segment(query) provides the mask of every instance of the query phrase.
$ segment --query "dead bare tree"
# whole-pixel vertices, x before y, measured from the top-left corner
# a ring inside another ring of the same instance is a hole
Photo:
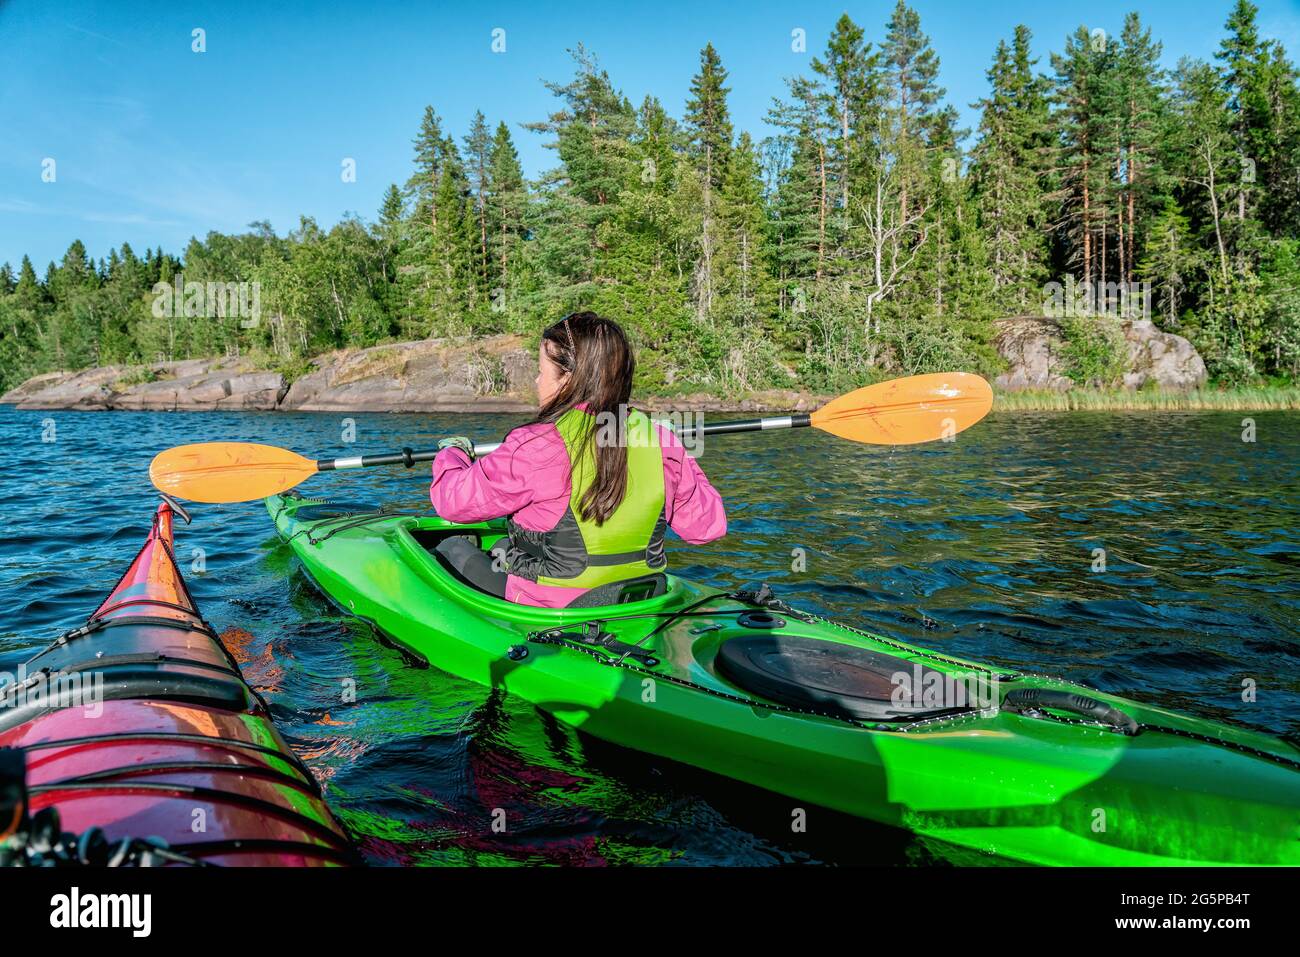
[[[858,244],[854,258],[865,259],[868,267],[865,271],[864,297],[866,330],[870,342],[880,334],[878,304],[890,297],[908,277],[918,255],[928,241],[930,226],[927,219],[930,203],[913,201],[905,208],[893,201],[891,188],[892,174],[882,170],[867,198],[859,207],[862,242]]]

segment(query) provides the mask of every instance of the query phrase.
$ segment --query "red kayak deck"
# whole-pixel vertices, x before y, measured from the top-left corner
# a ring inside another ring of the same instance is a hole
[[[237,664],[201,615],[183,580],[172,549],[173,509],[166,502],[158,508],[149,536],[125,575],[83,627],[67,633],[27,663],[19,681],[0,692],[0,746],[24,750],[30,813],[56,806],[64,830],[76,833],[98,826],[108,839],[160,837],[184,857],[221,865],[329,866],[356,862],[349,840],[323,801],[317,781],[274,728],[264,701],[245,683]]]

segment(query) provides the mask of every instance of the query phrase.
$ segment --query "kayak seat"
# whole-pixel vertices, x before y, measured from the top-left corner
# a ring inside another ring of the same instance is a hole
[[[622,604],[662,596],[668,592],[668,577],[661,572],[594,587],[564,607],[571,608],[588,608]],[[453,561],[456,550],[445,548],[459,538],[489,553],[493,549],[484,549],[483,535],[476,532],[448,532],[444,530],[429,531],[417,529],[411,534],[458,582],[500,599],[502,594],[489,591]]]
[[[595,587],[590,589],[565,607],[572,608],[587,608],[628,603],[663,596],[668,590],[667,576],[661,572]]]
[[[716,654],[715,669],[728,681],[763,698],[798,709],[863,721],[907,721],[970,710],[964,707],[924,708],[913,705],[906,690],[915,684],[919,675],[922,689],[929,673],[942,678],[942,673],[892,655],[842,643],[786,634],[766,634],[734,637],[723,641]]]

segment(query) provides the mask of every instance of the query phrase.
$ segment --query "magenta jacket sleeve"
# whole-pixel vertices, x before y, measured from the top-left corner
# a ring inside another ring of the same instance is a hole
[[[672,530],[685,541],[692,544],[702,544],[724,537],[728,528],[721,495],[715,490],[694,458],[688,455],[678,436],[670,430],[657,426],[663,451],[665,472],[666,516]]]
[[[443,449],[433,460],[430,499],[436,514],[450,521],[464,523],[484,521],[514,514],[537,499],[563,493],[568,478],[560,471],[568,466],[563,443],[552,426],[527,426],[513,430],[496,450],[472,463],[463,451],[455,448]],[[548,443],[545,432],[547,428],[557,441]],[[560,456],[554,453],[558,441]]]

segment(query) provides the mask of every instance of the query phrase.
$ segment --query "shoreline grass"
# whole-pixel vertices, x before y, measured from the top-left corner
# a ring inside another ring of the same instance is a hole
[[[1245,386],[1225,389],[1210,388],[1186,391],[1144,390],[1130,391],[1118,389],[1110,390],[1076,389],[1062,392],[1039,390],[995,393],[993,411],[1263,411],[1300,410],[1300,386]]]

